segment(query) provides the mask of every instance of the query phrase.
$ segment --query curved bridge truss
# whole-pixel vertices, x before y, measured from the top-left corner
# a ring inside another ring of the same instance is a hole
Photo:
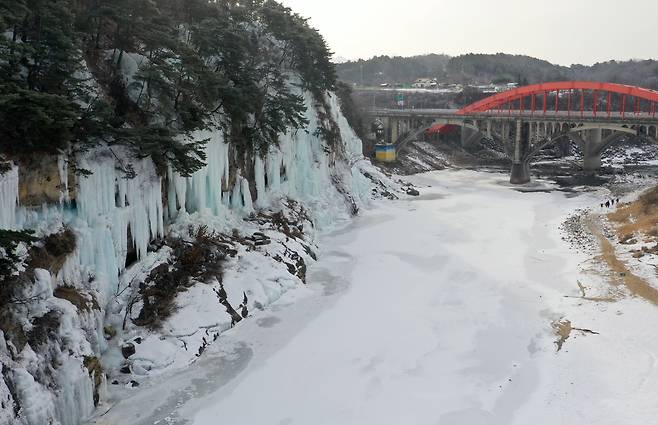
[[[655,118],[658,101],[658,91],[632,86],[610,83],[575,81],[536,84],[522,87],[500,93],[481,100],[465,107],[458,111],[458,115],[467,115],[473,113],[495,111],[500,113],[513,111],[518,112],[536,112],[544,114],[552,112],[583,113],[589,109],[594,115],[605,114],[610,117],[615,111],[624,116],[628,113],[638,114],[643,113],[650,114]]]

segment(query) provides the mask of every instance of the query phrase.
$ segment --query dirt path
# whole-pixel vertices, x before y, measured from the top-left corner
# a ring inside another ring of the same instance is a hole
[[[613,279],[620,282],[627,287],[632,294],[640,297],[658,306],[658,290],[650,285],[647,281],[632,273],[624,262],[618,258],[614,246],[604,234],[601,228],[600,218],[591,216],[586,221],[588,230],[597,238],[601,249],[600,260],[604,262],[613,273]]]

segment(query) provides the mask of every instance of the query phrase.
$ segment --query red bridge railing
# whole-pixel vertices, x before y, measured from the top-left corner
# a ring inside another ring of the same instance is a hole
[[[487,112],[501,114],[536,114],[565,113],[569,116],[576,115],[583,116],[586,111],[592,113],[595,117],[604,114],[609,118],[614,114],[623,118],[629,113],[637,115],[642,114],[648,114],[655,118],[658,100],[658,91],[639,87],[612,83],[577,81],[566,81],[537,84],[521,87],[499,93],[476,102],[459,110],[456,114],[465,115]],[[438,125],[431,128],[429,132],[440,132],[444,126]]]

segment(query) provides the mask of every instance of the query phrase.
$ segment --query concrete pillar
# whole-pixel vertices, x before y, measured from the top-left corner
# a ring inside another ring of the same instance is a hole
[[[513,158],[510,179],[510,184],[524,184],[530,182],[530,170],[529,163],[523,158],[522,145],[523,141],[522,136],[522,124],[521,120],[516,120],[516,129]]]
[[[513,163],[511,171],[510,182],[512,184],[524,184],[530,182],[531,178],[530,177],[530,167],[528,162],[524,161],[520,163]]]
[[[475,144],[479,140],[478,136],[479,132],[465,126],[461,126],[461,146],[464,148],[468,148]]]
[[[399,123],[397,119],[392,119],[390,120],[391,130],[391,138],[390,143],[394,144],[395,143],[397,142],[399,135]]]
[[[384,131],[384,140],[381,142],[387,142],[390,134],[390,121],[389,117],[385,116],[384,116],[380,118],[383,125]]]
[[[488,139],[492,139],[492,125],[491,120],[487,120],[486,123],[486,134]]]
[[[515,136],[514,153],[513,162],[516,163],[520,163],[521,161],[521,147],[522,127],[522,123],[519,119],[516,122],[516,131]]]
[[[583,162],[583,169],[588,172],[596,172],[601,168],[602,164],[601,154],[593,154],[591,155],[584,155]]]
[[[502,124],[501,135],[505,144],[509,139],[509,126],[508,122],[503,122]]]
[[[503,145],[508,156],[511,155],[511,150],[509,132],[509,127],[508,123],[504,121],[504,122],[500,123],[500,133],[501,141]]]
[[[585,171],[594,172],[600,169],[602,165],[600,147],[602,143],[602,129],[592,129],[594,130],[589,130],[587,135],[584,139],[583,158],[583,167]]]

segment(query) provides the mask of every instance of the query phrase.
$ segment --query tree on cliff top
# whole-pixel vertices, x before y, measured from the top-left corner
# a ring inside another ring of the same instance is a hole
[[[37,151],[55,152],[66,146],[73,137],[75,124],[80,113],[80,107],[74,100],[81,88],[82,81],[76,77],[81,70],[80,62],[81,58],[76,43],[74,28],[74,16],[68,7],[68,2],[63,0],[50,1],[0,0],[0,32],[9,33],[11,37],[0,37],[0,148],[3,152],[14,153]]]
[[[99,142],[127,145],[136,157],[150,157],[161,167],[171,163],[182,175],[189,175],[203,166],[203,142],[190,143],[192,132],[220,126],[239,152],[262,154],[278,142],[278,135],[289,128],[306,128],[305,100],[295,93],[293,74],[298,74],[302,86],[320,100],[335,87],[335,72],[326,43],[307,21],[274,1],[192,0],[0,0],[0,30],[13,36],[0,40],[0,153],[18,154],[39,151],[52,153],[71,147],[82,149]],[[129,54],[131,62],[140,57],[137,71],[127,71],[126,64]],[[92,72],[94,85],[82,77]]]

